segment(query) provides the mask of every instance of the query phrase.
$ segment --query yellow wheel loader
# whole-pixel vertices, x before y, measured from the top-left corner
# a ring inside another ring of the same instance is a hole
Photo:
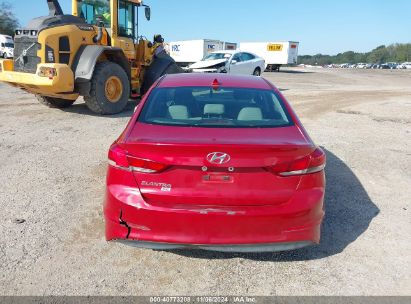
[[[36,18],[29,22],[27,27],[15,30],[15,40],[14,59],[0,60],[0,80],[34,94],[40,102],[50,107],[64,108],[73,104],[79,96],[83,96],[88,107],[94,112],[100,114],[113,114],[121,112],[126,106],[130,96],[135,97],[145,93],[152,84],[162,75],[183,72],[163,49],[163,38],[157,34],[152,42],[138,36],[138,11],[144,8],[146,18],[150,21],[151,9],[140,0],[72,0],[72,15],[64,15],[58,0],[48,0],[49,16]]]

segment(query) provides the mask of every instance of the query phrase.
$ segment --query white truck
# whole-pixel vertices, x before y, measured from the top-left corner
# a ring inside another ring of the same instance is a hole
[[[171,56],[176,62],[180,67],[186,67],[192,64],[201,60],[208,54],[215,51],[226,50],[237,50],[237,44],[235,43],[224,42],[219,40],[202,39],[200,40],[192,40],[171,42],[167,44],[166,48]]]
[[[13,58],[14,50],[14,42],[12,37],[7,35],[0,35],[0,57],[3,58]]]
[[[297,64],[298,58],[298,54],[299,42],[289,41],[287,42],[244,42],[240,43],[240,50],[242,51],[254,53],[259,56],[265,59],[268,71],[280,71],[280,67],[283,65],[293,65]]]

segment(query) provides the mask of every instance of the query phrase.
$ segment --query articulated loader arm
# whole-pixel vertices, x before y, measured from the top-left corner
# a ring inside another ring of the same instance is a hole
[[[64,14],[58,0],[47,0],[47,2],[49,9],[49,14],[50,16],[54,16],[63,15]]]

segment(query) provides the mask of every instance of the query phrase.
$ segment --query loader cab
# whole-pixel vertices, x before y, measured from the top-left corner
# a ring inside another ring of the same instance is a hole
[[[103,39],[102,44],[122,48],[127,58],[131,59],[135,59],[137,54],[136,53],[135,45],[138,41],[138,11],[141,7],[145,7],[146,17],[149,21],[151,12],[149,7],[143,4],[141,0],[73,0],[73,15],[83,18],[87,23],[94,26],[98,26],[101,20],[104,24],[104,27],[107,33],[107,39]]]
[[[110,1],[102,0],[104,1],[88,0],[84,0],[80,1],[77,1],[78,16],[84,19],[88,24],[93,25],[97,25],[100,18],[103,21],[106,28],[111,28],[111,18]]]
[[[81,17],[90,25],[98,25],[99,20],[103,21],[105,27],[109,32],[113,39],[120,37],[124,37],[137,40],[138,36],[138,11],[140,7],[145,6],[145,13],[147,20],[150,20],[151,11],[149,7],[143,4],[141,0],[73,0],[73,15]]]

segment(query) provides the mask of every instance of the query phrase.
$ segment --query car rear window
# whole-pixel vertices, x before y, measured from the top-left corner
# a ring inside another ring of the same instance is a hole
[[[178,87],[174,88],[155,88],[151,93],[138,119],[141,123],[176,126],[231,128],[282,127],[293,125],[292,119],[287,111],[280,98],[274,91],[257,89],[241,88],[223,88],[216,89],[205,87]]]

